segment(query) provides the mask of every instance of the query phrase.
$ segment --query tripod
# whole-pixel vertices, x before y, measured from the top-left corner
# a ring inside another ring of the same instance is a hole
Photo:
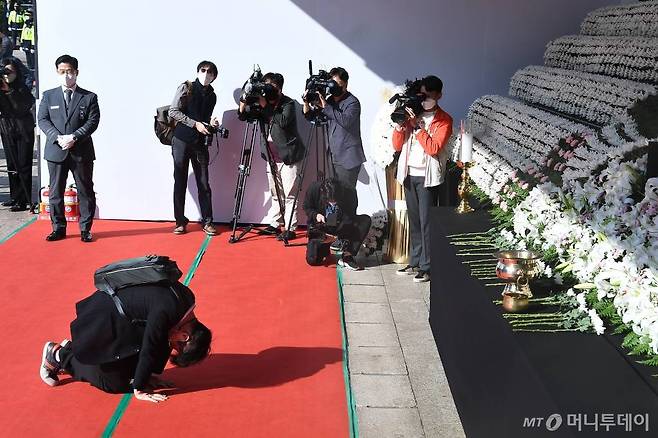
[[[257,139],[257,135],[259,132],[265,145],[266,159],[273,177],[277,180],[278,170],[273,158],[268,140],[269,132],[269,127],[265,127],[265,122],[261,119],[248,120],[244,135],[240,163],[238,166],[238,176],[234,198],[235,200],[232,222],[232,234],[229,239],[229,243],[236,243],[256,226],[251,224],[244,227],[236,237],[236,232],[243,204],[247,178],[250,173],[253,156],[253,149]],[[285,211],[280,191],[279,185],[275,184],[276,195],[281,211]]]
[[[290,229],[301,191],[312,144],[315,144],[316,156],[316,177],[318,181],[326,178],[331,175],[335,174],[329,146],[329,139],[328,124],[325,116],[318,112],[310,121],[311,125],[311,129],[308,136],[306,153],[303,159],[301,168],[297,176],[298,182],[288,222],[282,240],[285,246],[290,246],[286,237]]]

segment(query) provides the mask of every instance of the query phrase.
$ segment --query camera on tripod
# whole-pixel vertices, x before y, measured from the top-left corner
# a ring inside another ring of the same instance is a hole
[[[406,110],[407,108],[412,110],[416,116],[420,116],[424,111],[422,104],[426,97],[425,95],[421,93],[422,80],[414,79],[405,81],[405,89],[403,93],[397,93],[389,99],[389,104],[396,102],[395,108],[390,117],[393,122],[401,125],[405,123],[410,117]]]
[[[216,135],[220,138],[227,139],[229,136],[229,130],[220,126],[214,126],[207,123],[203,123],[203,124],[211,135],[205,135],[203,139],[203,143],[205,147],[210,147],[213,142],[214,135]]]
[[[278,92],[274,86],[263,81],[263,75],[259,66],[255,66],[252,74],[242,87],[243,92],[239,100],[245,104],[244,112],[249,123],[257,120],[262,117],[264,108],[259,103],[261,97],[268,101],[276,99]]]
[[[320,94],[324,97],[331,95],[336,95],[340,94],[342,90],[336,81],[334,81],[328,72],[324,70],[319,70],[318,74],[314,75],[312,68],[312,61],[309,59],[309,77],[306,82],[306,90],[305,101],[311,104],[316,103],[320,100]]]

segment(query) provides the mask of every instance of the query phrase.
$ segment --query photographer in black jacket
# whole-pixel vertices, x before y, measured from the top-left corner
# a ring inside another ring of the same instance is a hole
[[[281,74],[269,72],[263,76],[262,81],[272,87],[275,92],[265,97],[260,97],[258,103],[262,109],[262,118],[265,126],[269,128],[269,135],[267,139],[272,158],[276,165],[276,175],[272,174],[270,167],[266,166],[272,202],[265,220],[269,226],[260,232],[263,234],[278,235],[279,239],[291,240],[296,237],[295,230],[297,226],[297,212],[293,210],[294,197],[298,187],[301,182],[299,177],[300,163],[305,155],[305,147],[299,136],[296,119],[295,101],[282,93],[284,78]],[[239,120],[246,120],[246,103],[241,100],[238,112]],[[261,155],[265,160],[267,155],[265,140],[261,135]],[[283,202],[284,209],[282,212],[277,196],[277,185]],[[280,232],[280,226],[289,231]]]
[[[10,200],[3,202],[2,206],[10,206],[12,212],[27,210],[31,202],[32,166],[33,157],[35,120],[32,111],[35,99],[30,90],[25,84],[20,62],[15,58],[6,58],[1,61],[3,70],[0,83],[0,133],[7,160],[7,169],[9,173]]]
[[[207,235],[214,235],[218,232],[212,223],[213,218],[211,194],[208,171],[209,159],[209,152],[204,143],[204,137],[210,135],[206,123],[218,128],[219,122],[215,117],[211,118],[216,102],[216,95],[213,88],[210,84],[215,80],[218,74],[218,70],[215,64],[209,61],[202,61],[197,67],[197,79],[191,83],[187,82],[183,83],[178,87],[169,111],[169,116],[177,122],[172,143],[172,154],[174,162],[174,212],[176,223],[174,234],[184,234],[189,221],[184,213],[186,191],[187,187],[189,162],[191,161],[198,189],[198,198],[202,216],[203,230]]]
[[[356,190],[335,179],[326,179],[311,184],[306,193],[304,207],[308,219],[309,238],[306,255],[307,261],[310,265],[320,265],[329,254],[331,249],[341,253],[337,264],[347,269],[356,271],[362,269],[354,259],[370,229],[371,219],[368,215],[357,215],[356,211],[358,204]],[[337,239],[330,244],[332,237]]]

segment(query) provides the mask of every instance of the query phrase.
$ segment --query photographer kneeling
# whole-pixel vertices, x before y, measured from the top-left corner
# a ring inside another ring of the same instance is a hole
[[[87,382],[105,392],[112,393],[133,392],[137,399],[158,403],[167,399],[166,395],[153,392],[154,389],[172,387],[172,383],[164,381],[153,375],[162,373],[168,359],[176,366],[184,367],[200,362],[208,356],[212,337],[210,330],[195,318],[195,296],[191,290],[179,282],[134,285],[121,289],[116,294],[122,304],[125,315],[120,314],[114,301],[107,293],[99,290],[76,304],[76,318],[71,324],[72,341],[64,340],[60,343],[49,341],[44,345],[40,372],[41,379],[49,386],[59,385],[59,374],[70,374],[73,380]],[[176,351],[177,355],[171,355],[172,350]]]
[[[176,123],[172,145],[172,154],[174,162],[174,193],[173,197],[176,226],[173,234],[184,234],[189,220],[184,214],[189,164],[191,160],[198,190],[198,198],[202,216],[203,230],[207,235],[215,235],[217,231],[213,224],[212,202],[208,168],[209,164],[209,152],[204,140],[211,134],[208,127],[219,127],[219,122],[215,117],[211,118],[216,102],[216,95],[211,84],[219,74],[216,65],[209,61],[202,61],[197,67],[197,79],[193,82],[185,82],[178,87],[169,111],[169,115]]]
[[[356,211],[358,203],[355,189],[348,187],[337,179],[326,179],[311,184],[306,193],[304,207],[308,219],[309,235],[306,254],[307,262],[311,265],[320,265],[329,254],[331,249],[342,252],[337,264],[343,267],[355,271],[364,269],[358,265],[354,259],[361,247],[362,243],[369,231],[372,219],[367,215],[357,215]],[[332,237],[336,237],[334,243],[329,244]]]
[[[295,230],[297,226],[297,212],[293,210],[295,194],[299,183],[299,166],[305,154],[305,147],[299,136],[297,127],[295,105],[293,100],[282,93],[284,78],[281,74],[269,72],[262,77],[263,82],[271,87],[272,92],[258,98],[257,104],[261,109],[260,116],[265,124],[269,124],[270,128],[267,140],[273,160],[276,165],[276,175],[273,175],[270,166],[266,166],[272,202],[265,220],[269,225],[260,234],[278,235],[279,240],[291,240],[296,237]],[[247,120],[247,105],[245,99],[241,99],[238,114],[239,120]],[[266,160],[267,154],[265,140],[261,135],[261,157]],[[284,210],[282,211],[278,200],[277,185],[283,201]],[[279,229],[280,225],[284,228],[283,234]]]

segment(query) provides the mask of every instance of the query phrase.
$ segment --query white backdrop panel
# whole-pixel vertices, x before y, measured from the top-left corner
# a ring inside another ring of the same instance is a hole
[[[550,38],[577,31],[585,11],[606,3],[598,0],[579,1],[577,8],[568,0],[542,0],[517,10],[525,2],[480,0],[457,2],[428,0],[405,2],[367,0],[363,2],[303,0],[201,1],[160,0],[156,1],[115,0],[110,2],[82,0],[41,0],[37,1],[40,91],[58,86],[53,61],[66,52],[80,60],[79,86],[98,93],[102,119],[94,138],[97,157],[94,178],[100,218],[158,220],[173,220],[172,194],[173,182],[170,148],[159,144],[152,131],[154,108],[170,103],[178,83],[195,77],[195,66],[205,58],[219,65],[219,77],[213,84],[219,99],[215,112],[232,135],[212,148],[210,169],[215,221],[230,221],[244,124],[235,117],[236,93],[258,62],[264,72],[275,71],[285,75],[284,93],[298,100],[308,75],[307,60],[313,58],[315,69],[341,65],[350,72],[350,89],[362,102],[362,131],[367,154],[371,122],[382,101],[383,90],[408,77],[435,73],[444,79],[446,94],[443,105],[458,121],[476,95],[504,91],[512,71],[525,65],[540,62],[544,46]],[[248,183],[242,216],[242,221],[261,222],[270,203],[263,160],[256,156]],[[367,164],[358,184],[360,212],[373,212],[383,207],[376,181],[383,182],[382,174]],[[191,174],[185,213],[193,220],[199,219],[194,179]],[[305,140],[308,125],[299,117],[300,130]],[[47,183],[47,167],[42,163],[42,183]],[[404,27],[391,25],[404,16]],[[396,57],[405,52],[404,63]],[[496,59],[497,54],[505,52],[505,57]],[[310,177],[314,178],[313,162]]]

